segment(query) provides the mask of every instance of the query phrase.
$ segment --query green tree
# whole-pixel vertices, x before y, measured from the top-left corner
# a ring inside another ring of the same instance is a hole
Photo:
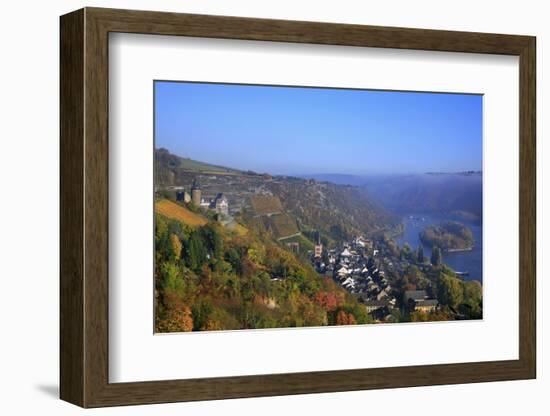
[[[438,284],[438,298],[439,302],[452,308],[456,310],[459,305],[463,302],[463,291],[462,282],[458,279],[454,277],[449,276],[445,274],[441,274]]]
[[[171,251],[169,238],[168,225],[166,221],[162,216],[156,215],[155,226],[155,257],[157,262],[169,259]]]
[[[253,244],[248,248],[247,253],[247,255],[250,260],[257,264],[261,264],[264,262],[265,256],[265,246],[261,244]]]
[[[402,248],[400,252],[400,258],[403,260],[407,260],[411,258],[412,251],[411,246],[407,243],[405,243]]]
[[[193,326],[193,330],[197,331],[206,329],[209,318],[213,311],[213,305],[209,299],[203,299],[193,306],[191,310],[192,312]]]
[[[441,265],[442,263],[442,258],[441,249],[438,247],[433,245],[431,257],[431,261],[432,265],[437,266]]]
[[[462,313],[463,313],[472,319],[478,319],[482,317],[482,287],[479,281],[469,281],[467,282],[463,282],[463,303],[460,308]]]
[[[219,259],[221,255],[222,251],[222,239],[219,232],[215,226],[211,224],[208,224],[201,228],[200,232],[204,245],[206,249],[211,255],[215,259]]]
[[[187,254],[187,262],[190,268],[198,272],[207,259],[207,252],[202,239],[199,233],[196,231],[191,233],[189,240]]]
[[[422,273],[419,268],[415,265],[409,265],[405,271],[405,275],[407,278],[407,283],[408,283],[416,287],[416,286],[419,282],[419,280],[423,277]]]
[[[420,263],[424,263],[424,253],[423,246],[421,245],[419,245],[417,251],[417,262]]]
[[[166,220],[161,216],[157,214],[155,216],[155,238],[157,242],[165,236],[168,231],[168,226]]]
[[[172,263],[163,263],[160,268],[160,272],[162,280],[162,285],[165,292],[172,292],[179,296],[183,295],[184,286],[184,282],[182,277],[180,271],[176,265]]]
[[[228,247],[225,252],[224,257],[225,261],[229,263],[234,271],[238,274],[242,274],[242,266],[241,261],[242,255],[238,249],[239,248],[233,247]]]

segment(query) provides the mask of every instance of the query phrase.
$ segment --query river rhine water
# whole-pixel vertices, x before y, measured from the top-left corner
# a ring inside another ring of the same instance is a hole
[[[482,256],[482,225],[461,220],[459,221],[471,229],[475,240],[474,247],[471,251],[451,252],[443,252],[443,262],[457,272],[469,272],[469,276],[464,277],[465,280],[479,280],[481,283],[483,279]],[[401,247],[406,241],[415,251],[421,243],[419,234],[425,227],[445,221],[454,219],[448,216],[429,214],[431,215],[415,214],[404,216],[403,221],[405,228],[403,234],[393,239]],[[431,247],[424,245],[424,256],[430,258],[431,254]]]

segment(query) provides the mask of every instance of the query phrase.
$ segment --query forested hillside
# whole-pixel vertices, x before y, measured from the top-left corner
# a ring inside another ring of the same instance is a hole
[[[372,322],[371,318],[353,296],[337,285],[329,278],[320,278],[310,265],[300,260],[275,242],[269,236],[248,232],[244,235],[225,228],[213,220],[202,226],[192,225],[157,214],[155,225],[155,238],[156,332],[180,332],[196,330],[219,330],[358,324]]]
[[[286,211],[294,216],[297,220],[301,229],[317,229],[323,234],[337,240],[345,240],[356,234],[366,234],[370,235],[377,232],[392,229],[398,225],[398,219],[384,209],[370,198],[365,190],[358,187],[293,178],[286,178],[286,180],[269,183],[267,188],[280,198]]]

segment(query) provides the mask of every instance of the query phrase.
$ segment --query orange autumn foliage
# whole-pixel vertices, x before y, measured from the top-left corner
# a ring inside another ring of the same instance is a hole
[[[337,313],[336,320],[336,325],[353,325],[357,323],[355,318],[352,314],[348,313],[343,310],[341,310]]]
[[[158,319],[156,325],[156,332],[188,332],[193,330],[193,323],[192,314],[190,308],[185,304],[173,293],[166,293],[164,297],[164,301],[166,309],[163,319]]]
[[[207,219],[200,215],[195,213],[184,207],[174,202],[164,199],[155,203],[155,212],[156,212],[168,218],[176,220],[193,227],[205,225],[208,222]]]
[[[315,294],[314,299],[315,303],[323,308],[328,311],[334,311],[338,307],[342,305],[344,301],[342,294],[333,292],[322,291]]]

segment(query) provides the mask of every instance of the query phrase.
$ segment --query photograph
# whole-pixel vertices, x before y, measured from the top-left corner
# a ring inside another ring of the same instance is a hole
[[[154,92],[154,214],[154,334],[199,331],[217,331],[473,320],[483,319],[483,95],[448,92],[378,90],[303,86],[263,85],[154,80]]]

